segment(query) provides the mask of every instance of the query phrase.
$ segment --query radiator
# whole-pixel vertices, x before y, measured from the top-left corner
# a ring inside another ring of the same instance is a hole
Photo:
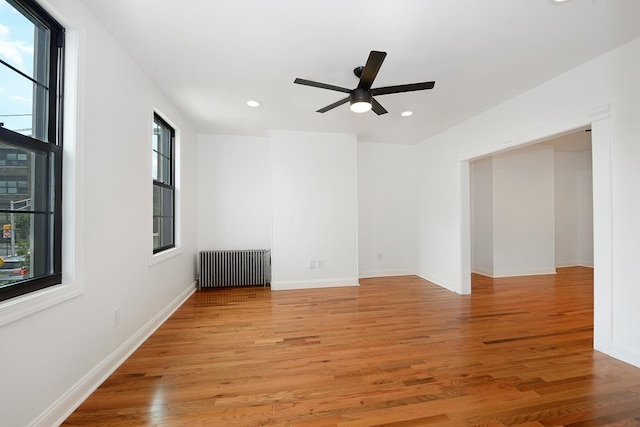
[[[255,250],[229,250],[201,251],[199,255],[199,288],[235,287],[240,286],[266,286],[271,280],[271,273],[270,250],[266,249],[259,249]]]

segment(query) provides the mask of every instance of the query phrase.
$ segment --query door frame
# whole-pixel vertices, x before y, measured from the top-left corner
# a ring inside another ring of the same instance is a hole
[[[497,154],[504,151],[533,144],[574,132],[581,129],[591,128],[592,150],[593,210],[594,280],[594,348],[611,355],[612,347],[613,279],[612,210],[611,141],[610,106],[608,104],[600,107],[566,116],[512,136],[508,144],[499,150],[475,153],[460,160],[461,188],[461,280],[461,294],[471,294],[471,203],[470,162],[479,158]]]

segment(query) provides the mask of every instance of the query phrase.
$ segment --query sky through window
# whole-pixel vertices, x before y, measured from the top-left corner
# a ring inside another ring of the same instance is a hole
[[[34,69],[33,65],[34,43],[34,24],[4,0],[0,0],[0,59],[29,77],[33,77]],[[4,127],[31,136],[32,121],[33,89],[33,83],[29,80],[4,64],[0,64],[0,123],[4,123]]]

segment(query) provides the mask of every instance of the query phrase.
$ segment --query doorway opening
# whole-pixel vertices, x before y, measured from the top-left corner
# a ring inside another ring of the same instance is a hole
[[[582,129],[571,133],[515,149],[485,157],[470,162],[470,190],[471,272],[495,278],[556,273],[556,268],[576,266],[593,267],[593,195],[591,129]]]
[[[461,227],[463,239],[461,250],[462,279],[460,293],[471,293],[471,230],[470,185],[469,172],[472,161],[513,149],[549,140],[581,130],[591,129],[593,205],[593,229],[594,323],[594,348],[607,354],[611,354],[613,350],[612,328],[613,320],[613,266],[612,224],[611,141],[611,124],[609,105],[588,111],[574,114],[540,126],[534,129],[514,135],[505,149],[497,149],[491,152],[480,152],[461,160],[462,185],[461,192],[463,199],[461,214]]]

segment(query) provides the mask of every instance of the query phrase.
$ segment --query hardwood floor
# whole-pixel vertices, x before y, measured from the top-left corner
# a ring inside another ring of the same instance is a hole
[[[591,268],[564,268],[555,275],[500,279],[473,276],[473,296],[457,295],[413,276],[361,280],[360,287],[275,292],[259,288],[198,291],[65,421],[65,425],[116,426],[156,425],[161,426],[418,426],[429,425],[452,426],[551,426],[640,425],[640,370],[592,350],[593,277]]]

